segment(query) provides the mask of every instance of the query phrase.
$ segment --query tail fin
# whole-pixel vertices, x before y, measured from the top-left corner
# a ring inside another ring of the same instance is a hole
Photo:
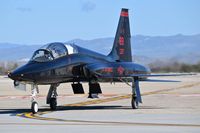
[[[131,44],[130,40],[131,36],[130,31],[129,20],[128,9],[126,9],[122,8],[118,25],[117,31],[115,37],[113,46],[112,50],[108,56],[112,58],[117,61],[131,62],[132,60]]]

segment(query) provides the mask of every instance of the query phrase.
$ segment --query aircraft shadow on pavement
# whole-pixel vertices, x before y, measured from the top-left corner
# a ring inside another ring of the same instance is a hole
[[[70,110],[68,111],[73,110],[131,110],[135,111],[129,106],[105,106],[101,105],[103,106],[58,106],[56,111],[65,111]],[[12,116],[16,116],[16,114],[28,112],[32,112],[31,111],[30,109],[0,109],[0,114],[10,114]],[[151,110],[158,109],[164,109],[163,107],[159,107],[147,106],[142,106],[137,110],[146,110],[153,109]],[[44,108],[39,110],[39,112],[50,111],[49,106],[48,108]]]
[[[56,111],[71,110],[134,110],[129,106],[105,106],[101,105],[103,106],[97,105],[99,106],[58,106],[58,110]],[[149,106],[142,106],[138,109],[140,110],[141,109],[162,109],[160,108]]]

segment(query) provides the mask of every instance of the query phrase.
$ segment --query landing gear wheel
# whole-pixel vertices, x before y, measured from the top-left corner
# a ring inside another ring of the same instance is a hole
[[[51,98],[50,101],[50,106],[51,110],[56,110],[57,106],[57,99],[55,98]]]
[[[131,103],[132,107],[132,109],[138,109],[138,102],[137,102],[135,97],[132,97]]]
[[[33,103],[32,101],[31,110],[34,115],[35,114],[38,112],[38,103],[34,101]]]

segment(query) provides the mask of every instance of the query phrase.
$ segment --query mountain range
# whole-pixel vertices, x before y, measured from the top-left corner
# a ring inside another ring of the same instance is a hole
[[[200,61],[200,34],[192,35],[188,35],[176,34],[178,35],[168,36],[148,36],[140,35],[132,36],[131,39],[132,47],[132,51],[133,57],[136,62],[141,62],[139,63],[148,64],[154,62],[155,60],[159,60],[168,62],[173,61],[177,61],[192,64],[196,63]],[[8,43],[0,43],[0,61],[27,61],[32,55],[35,50],[39,48],[45,44],[37,45],[27,45]],[[88,48],[88,49],[96,51],[103,54],[108,54],[111,50],[114,38],[110,37],[111,38],[100,38],[91,40],[73,39],[75,40],[66,41],[66,43],[73,43],[82,47]]]

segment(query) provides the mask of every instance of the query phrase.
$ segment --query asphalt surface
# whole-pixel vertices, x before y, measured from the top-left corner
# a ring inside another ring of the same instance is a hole
[[[200,73],[199,75],[172,77],[153,78],[156,79],[165,79],[178,81],[182,82],[142,82],[140,83],[143,100],[143,104],[141,104],[139,109],[133,110],[130,105],[130,98],[131,88],[125,84],[121,83],[112,84],[108,83],[102,83],[101,85],[103,93],[99,99],[87,99],[88,85],[84,84],[86,94],[82,95],[73,95],[70,84],[63,84],[58,87],[58,110],[53,112],[49,110],[49,106],[45,104],[46,102],[46,97],[49,86],[39,86],[40,90],[37,99],[40,109],[38,114],[34,115],[30,112],[30,87],[29,85],[26,92],[14,89],[13,84],[11,80],[3,76],[0,77],[0,133],[14,132],[16,133],[35,132],[39,133],[50,132],[93,132],[97,133],[106,132],[118,132],[116,133],[125,132],[150,132],[158,133],[163,132],[168,133],[175,132],[193,132],[200,133]]]

